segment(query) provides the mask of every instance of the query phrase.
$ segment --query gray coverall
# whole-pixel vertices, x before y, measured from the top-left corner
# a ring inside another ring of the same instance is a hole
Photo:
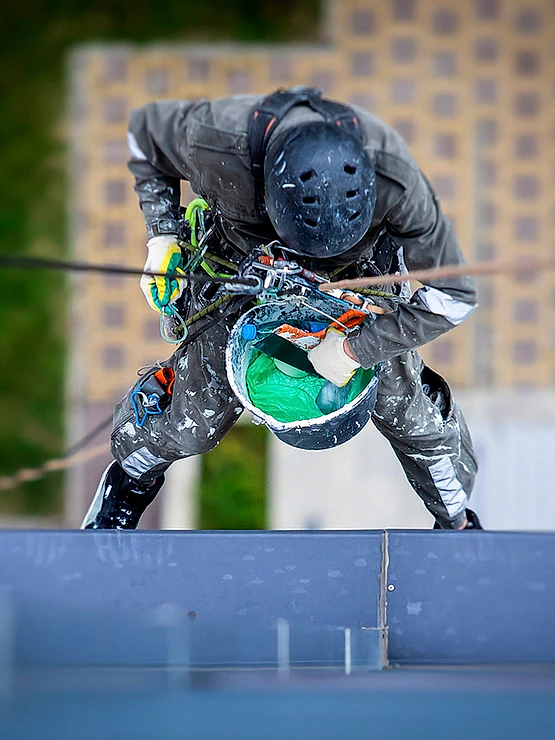
[[[464,523],[466,505],[473,486],[477,465],[468,429],[445,381],[424,365],[416,349],[464,322],[476,305],[475,283],[469,276],[430,280],[394,311],[379,316],[348,341],[363,367],[383,364],[373,422],[391,444],[413,488],[442,527],[455,529]],[[133,111],[128,134],[131,170],[149,236],[178,233],[181,180],[188,180],[194,192],[203,197],[220,215],[220,234],[240,253],[246,254],[254,247],[277,238],[269,220],[257,211],[247,132],[249,114],[261,96],[236,96],[225,99],[152,103]],[[172,402],[161,415],[150,417],[141,429],[136,425],[129,392],[116,407],[111,445],[114,457],[131,477],[149,484],[177,459],[209,451],[222,439],[243,410],[228,383],[225,372],[224,349],[229,331],[238,315],[232,307],[192,343],[178,348],[164,365],[174,368],[176,378]],[[413,270],[464,263],[460,247],[431,187],[415,163],[400,135],[366,110],[353,106],[364,130],[366,148],[376,167],[377,197],[372,223],[362,242],[336,259],[303,261],[321,273],[360,259],[371,259],[381,234],[387,233],[401,249],[406,268]],[[276,127],[277,131],[320,116],[303,106],[294,107]],[[190,315],[203,305],[198,284],[188,286],[192,296],[188,310]],[[444,408],[431,401],[430,393],[441,389]]]

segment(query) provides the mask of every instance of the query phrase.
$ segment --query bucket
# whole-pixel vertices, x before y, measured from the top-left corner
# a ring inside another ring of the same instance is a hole
[[[253,415],[254,423],[264,423],[278,439],[293,447],[310,450],[322,450],[335,447],[346,442],[357,434],[367,423],[375,407],[379,380],[379,366],[374,367],[368,382],[354,398],[336,410],[313,418],[290,421],[282,421],[252,404],[247,385],[247,370],[256,350],[255,345],[260,337],[258,329],[285,323],[300,327],[310,322],[329,323],[343,313],[345,308],[338,309],[333,299],[322,298],[316,306],[293,300],[271,300],[251,308],[241,316],[231,330],[226,347],[226,369],[229,382],[240,403]]]

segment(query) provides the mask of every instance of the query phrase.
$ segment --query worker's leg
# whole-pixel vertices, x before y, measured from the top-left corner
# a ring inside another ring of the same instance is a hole
[[[413,351],[385,363],[379,384],[377,404],[372,418],[376,427],[389,441],[402,465],[409,482],[442,528],[456,529],[464,525],[468,500],[472,490],[477,469],[477,464],[469,432],[461,411],[455,402],[445,380],[425,365],[417,352]]]
[[[83,525],[88,528],[135,528],[142,513],[155,496],[164,481],[164,473],[174,460],[210,451],[224,437],[242,412],[242,408],[228,383],[225,368],[225,348],[233,317],[222,318],[220,322],[210,327],[192,343],[182,346],[166,361],[148,370],[128,392],[115,408],[111,447],[115,459],[104,474]],[[151,391],[156,389],[156,380],[152,377],[161,366],[174,371],[175,379],[169,403],[159,413],[156,404],[149,406]]]

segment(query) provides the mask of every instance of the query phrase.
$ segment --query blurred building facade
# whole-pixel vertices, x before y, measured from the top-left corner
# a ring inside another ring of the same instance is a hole
[[[418,163],[435,188],[469,261],[548,256],[555,248],[555,7],[550,0],[361,0],[331,0],[325,5],[321,44],[307,46],[161,45],[137,48],[120,45],[90,46],[77,50],[71,58],[72,207],[74,256],[87,261],[143,267],[145,232],[127,163],[126,130],[130,109],[154,99],[184,99],[270,92],[278,87],[302,84],[320,86],[326,95],[365,106],[398,130],[404,137]],[[480,279],[480,308],[467,323],[423,349],[424,358],[464,394],[478,422],[480,440],[491,439],[491,426],[472,399],[479,397],[493,403],[504,430],[513,424],[515,405],[535,397],[540,430],[552,420],[550,388],[555,380],[555,272],[525,272],[517,278]],[[320,455],[318,467],[311,452],[297,461],[297,453],[272,440],[269,483],[271,527],[429,526],[429,519],[405,482],[398,465],[374,430],[367,430],[342,449]],[[158,319],[143,299],[136,280],[109,276],[88,276],[74,280],[72,358],[69,391],[71,441],[79,438],[107,415],[135,377],[137,368],[168,356],[172,348],[159,338]],[[342,499],[343,513],[320,504],[320,512],[296,511],[293,493],[299,487],[286,471],[317,468],[328,473],[305,480],[306,500],[313,500],[335,463],[359,459],[363,451],[375,477],[362,469],[350,480],[353,499]],[[67,522],[72,526],[78,521],[105,461],[97,458],[69,475]],[[171,523],[174,509],[179,525],[194,525],[193,509],[169,496],[145,520],[152,526]],[[173,485],[179,490],[194,478],[198,462],[187,460]],[[502,444],[479,443],[487,459],[503,461]],[[385,511],[374,501],[389,490]],[[531,436],[527,448],[538,449]],[[192,196],[185,185],[184,202]]]

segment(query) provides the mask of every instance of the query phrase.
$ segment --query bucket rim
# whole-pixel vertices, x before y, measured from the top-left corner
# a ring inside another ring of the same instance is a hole
[[[257,310],[269,304],[269,302],[253,307],[243,314],[235,323],[230,331],[226,345],[225,361],[228,380],[234,393],[244,408],[252,414],[256,422],[264,424],[274,431],[279,432],[285,432],[299,430],[306,428],[324,425],[344,416],[357,407],[379,382],[380,366],[376,364],[372,367],[374,374],[365,387],[350,401],[340,408],[330,413],[308,419],[284,422],[278,420],[269,414],[262,411],[251,402],[247,395],[241,391],[236,380],[232,365],[232,341],[240,330],[242,325],[247,322],[247,317]]]

